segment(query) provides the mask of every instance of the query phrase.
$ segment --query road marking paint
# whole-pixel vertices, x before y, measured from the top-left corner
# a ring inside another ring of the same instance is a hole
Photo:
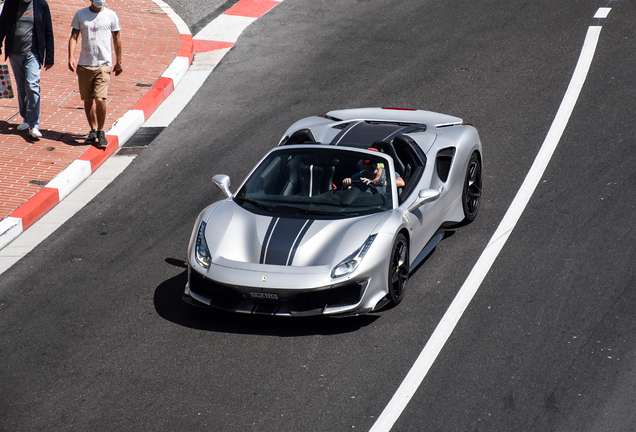
[[[492,266],[522,214],[537,186],[558,144],[568,122],[588,73],[600,35],[601,26],[590,26],[588,30],[576,67],[564,97],[542,146],[522,185],[497,229],[466,280],[402,383],[369,432],[389,432],[417,390]]]
[[[594,17],[596,19],[602,19],[607,18],[608,15],[611,10],[611,8],[607,7],[603,7],[599,8]]]
[[[277,5],[280,2],[272,0],[241,0],[224,13],[230,15],[258,18]]]
[[[212,21],[207,25],[198,33],[194,37],[194,39],[219,41],[220,42],[230,42],[235,43],[246,28],[250,26],[257,18],[236,16],[223,14]]]

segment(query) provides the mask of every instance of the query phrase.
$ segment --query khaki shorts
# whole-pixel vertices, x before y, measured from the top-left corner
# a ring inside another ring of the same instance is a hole
[[[77,66],[77,72],[81,98],[84,101],[92,100],[94,98],[101,98],[106,99],[107,97],[108,86],[112,68],[108,65],[95,67],[89,66]]]

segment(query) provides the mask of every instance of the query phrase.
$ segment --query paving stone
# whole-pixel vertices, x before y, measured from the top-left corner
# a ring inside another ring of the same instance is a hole
[[[5,218],[86,151],[90,146],[84,145],[83,140],[89,129],[79,95],[76,75],[68,70],[68,41],[71,31],[70,23],[76,11],[89,5],[86,0],[47,0],[51,10],[55,43],[55,66],[50,70],[41,72],[41,109],[40,130],[44,137],[36,141],[25,132],[19,132],[15,129],[22,121],[18,111],[17,99],[0,99],[0,220]],[[109,0],[107,6],[119,15],[123,48],[123,73],[116,78],[113,74],[109,88],[106,131],[151,89],[136,85],[140,83],[154,84],[175,58],[181,42],[179,32],[170,18],[152,0]],[[75,56],[80,57],[78,48]]]

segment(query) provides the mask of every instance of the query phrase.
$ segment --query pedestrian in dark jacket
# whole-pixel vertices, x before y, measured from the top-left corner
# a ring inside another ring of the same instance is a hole
[[[19,108],[23,121],[16,129],[23,131],[28,129],[31,136],[38,140],[42,135],[39,130],[40,110],[40,75],[42,64],[47,71],[54,65],[54,40],[51,15],[48,3],[44,0],[6,0],[0,18],[0,55],[3,40],[5,44],[5,60],[9,57],[15,80],[15,84],[18,94]]]

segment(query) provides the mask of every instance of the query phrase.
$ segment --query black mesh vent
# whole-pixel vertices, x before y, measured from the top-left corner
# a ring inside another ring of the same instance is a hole
[[[455,155],[455,148],[445,148],[447,149],[440,150],[437,156],[437,174],[441,181],[446,182],[448,178],[454,155]]]
[[[361,291],[361,287],[359,284],[355,284],[332,290],[329,291],[333,291],[331,298],[327,304],[327,307],[339,307],[353,305],[360,301]]]
[[[224,285],[218,284],[211,280],[204,277],[193,271],[190,272],[190,283],[189,285],[190,291],[211,300],[211,305],[221,309],[233,311],[243,302],[243,296],[237,291]]]

